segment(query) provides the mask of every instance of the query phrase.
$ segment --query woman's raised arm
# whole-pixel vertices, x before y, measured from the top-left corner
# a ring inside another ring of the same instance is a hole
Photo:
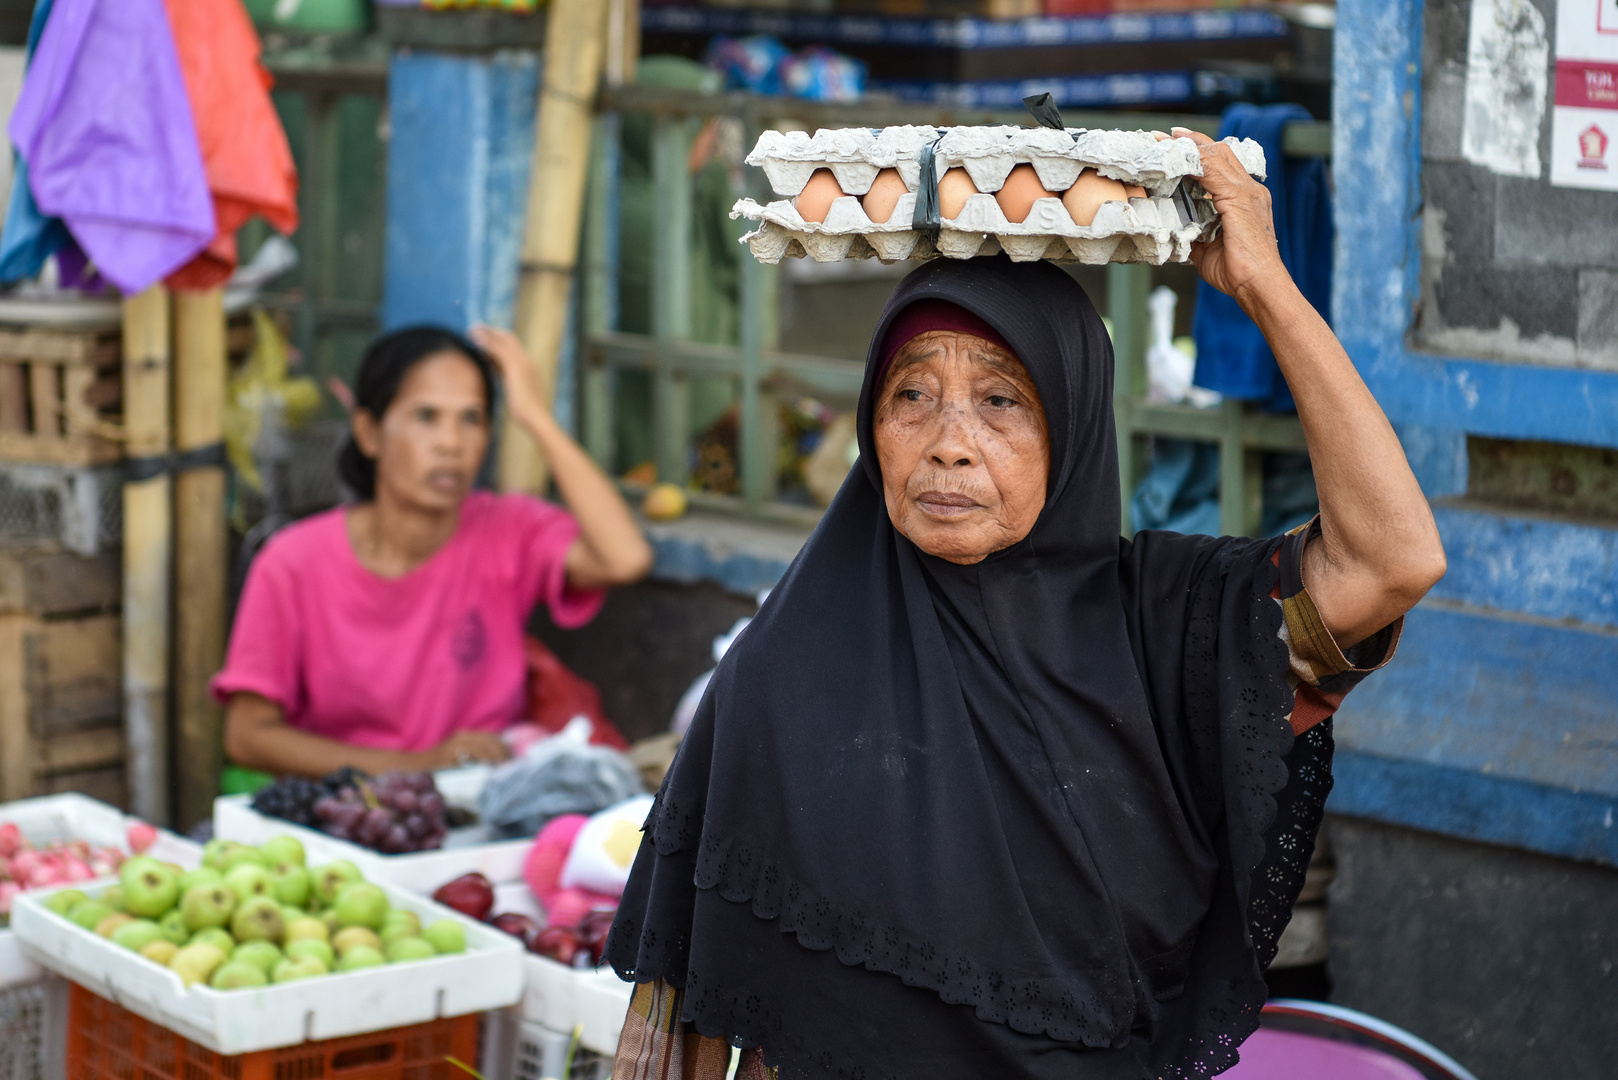
[[[1444,574],[1447,562],[1434,519],[1389,422],[1328,325],[1296,287],[1281,260],[1275,235],[1268,188],[1249,177],[1228,146],[1201,134],[1175,128],[1175,136],[1191,138],[1200,145],[1205,185],[1222,217],[1221,233],[1214,241],[1193,245],[1192,260],[1207,283],[1232,296],[1262,331],[1293,394],[1308,445],[1321,506],[1321,539],[1306,547],[1303,581],[1329,631],[1344,649],[1366,638],[1410,610]]]
[[[579,524],[581,534],[567,555],[568,583],[576,588],[598,588],[631,583],[642,578],[652,565],[652,550],[616,487],[577,443],[564,432],[542,400],[531,364],[516,336],[507,331],[479,325],[472,333],[473,340],[489,354],[501,371],[509,413],[532,434],[550,466],[559,493]]]

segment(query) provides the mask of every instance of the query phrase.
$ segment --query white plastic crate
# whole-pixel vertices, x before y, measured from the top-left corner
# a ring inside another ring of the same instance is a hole
[[[412,962],[406,967],[391,965],[259,988],[221,991],[202,986],[186,989],[176,974],[79,927],[44,907],[43,901],[59,889],[38,890],[18,898],[12,925],[25,954],[98,994],[217,1053],[232,1055],[426,1022],[437,1018],[504,1008],[523,996],[523,948],[514,938],[399,887],[377,881],[393,906],[417,912],[425,923],[448,917],[463,924],[468,952]],[[113,883],[111,878],[84,885],[86,893]]]
[[[0,804],[0,823],[15,823],[29,842],[40,848],[53,841],[83,839],[97,846],[115,847],[129,855],[126,837],[127,828],[142,820],[105,803],[77,793],[63,793]],[[185,838],[160,828],[153,845],[145,854],[189,868],[198,866],[201,856],[200,846]]]
[[[0,985],[0,1080],[63,1080],[67,1018],[67,981],[42,972],[38,977],[23,983]]]
[[[611,1080],[614,1055],[589,1048],[581,1040],[569,1064],[568,1054],[573,1042],[573,1033],[548,1027],[543,1024],[522,1019],[509,1009],[489,1014],[485,1019],[483,1051],[479,1066],[486,1080]]]
[[[215,801],[213,819],[215,837],[256,845],[282,833],[295,836],[303,843],[312,863],[344,859],[354,862],[369,880],[387,882],[430,895],[441,885],[460,875],[476,871],[497,883],[519,880],[532,839],[501,840],[483,843],[455,843],[440,849],[399,855],[384,854],[275,817],[260,814],[252,808],[250,795],[224,796]],[[490,769],[472,767],[435,773],[435,783],[448,804],[474,808]]]

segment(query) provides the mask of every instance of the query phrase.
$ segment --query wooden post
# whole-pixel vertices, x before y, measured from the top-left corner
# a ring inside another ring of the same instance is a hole
[[[534,155],[530,184],[516,311],[516,331],[533,363],[547,402],[553,395],[579,242],[585,184],[589,166],[593,103],[605,62],[608,5],[598,0],[552,0],[548,15]],[[508,418],[501,435],[499,478],[503,490],[541,493],[547,482],[546,469],[529,436]]]
[[[155,823],[168,824],[171,816],[169,756],[169,614],[172,549],[171,479],[164,465],[148,478],[126,480],[123,499],[124,560],[123,637],[125,708],[131,812]],[[165,457],[170,451],[170,313],[168,293],[160,284],[123,301],[123,396],[127,456],[135,464]]]
[[[218,464],[182,469],[175,478],[175,752],[176,822],[183,830],[210,816],[223,760],[221,711],[209,692],[208,683],[223,663],[226,634],[225,620],[228,541],[225,508],[226,476],[222,461]],[[175,297],[174,443],[179,456],[221,445],[227,370],[226,325],[221,288],[198,293],[178,293]]]
[[[1144,398],[1147,390],[1146,354],[1149,317],[1148,297],[1151,287],[1151,269],[1144,265],[1115,263],[1108,266],[1109,310],[1115,359],[1114,409],[1120,474],[1121,532],[1130,537],[1136,530],[1131,518],[1131,500],[1134,487],[1145,474],[1145,437],[1135,435],[1132,425],[1132,405]]]

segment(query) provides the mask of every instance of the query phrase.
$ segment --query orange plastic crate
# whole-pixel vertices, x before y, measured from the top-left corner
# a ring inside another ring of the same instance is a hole
[[[446,1059],[475,1064],[478,1051],[478,1016],[474,1014],[370,1033],[233,1056],[219,1055],[74,984],[70,994],[65,1075],[73,1080],[441,1080],[466,1080],[468,1075]]]

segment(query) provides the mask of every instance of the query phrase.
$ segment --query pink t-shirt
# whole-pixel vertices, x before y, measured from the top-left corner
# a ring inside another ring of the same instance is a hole
[[[210,683],[221,701],[234,692],[253,692],[281,705],[291,726],[353,745],[412,752],[429,749],[457,730],[499,730],[524,717],[526,705],[525,623],[534,605],[544,599],[557,626],[572,628],[590,621],[602,605],[603,592],[574,590],[565,583],[565,555],[579,532],[573,517],[560,507],[530,497],[473,492],[464,503],[457,531],[426,563],[399,579],[383,579],[365,568],[352,551],[342,506],[287,527],[272,538],[253,562],[239,606],[224,669]]]

